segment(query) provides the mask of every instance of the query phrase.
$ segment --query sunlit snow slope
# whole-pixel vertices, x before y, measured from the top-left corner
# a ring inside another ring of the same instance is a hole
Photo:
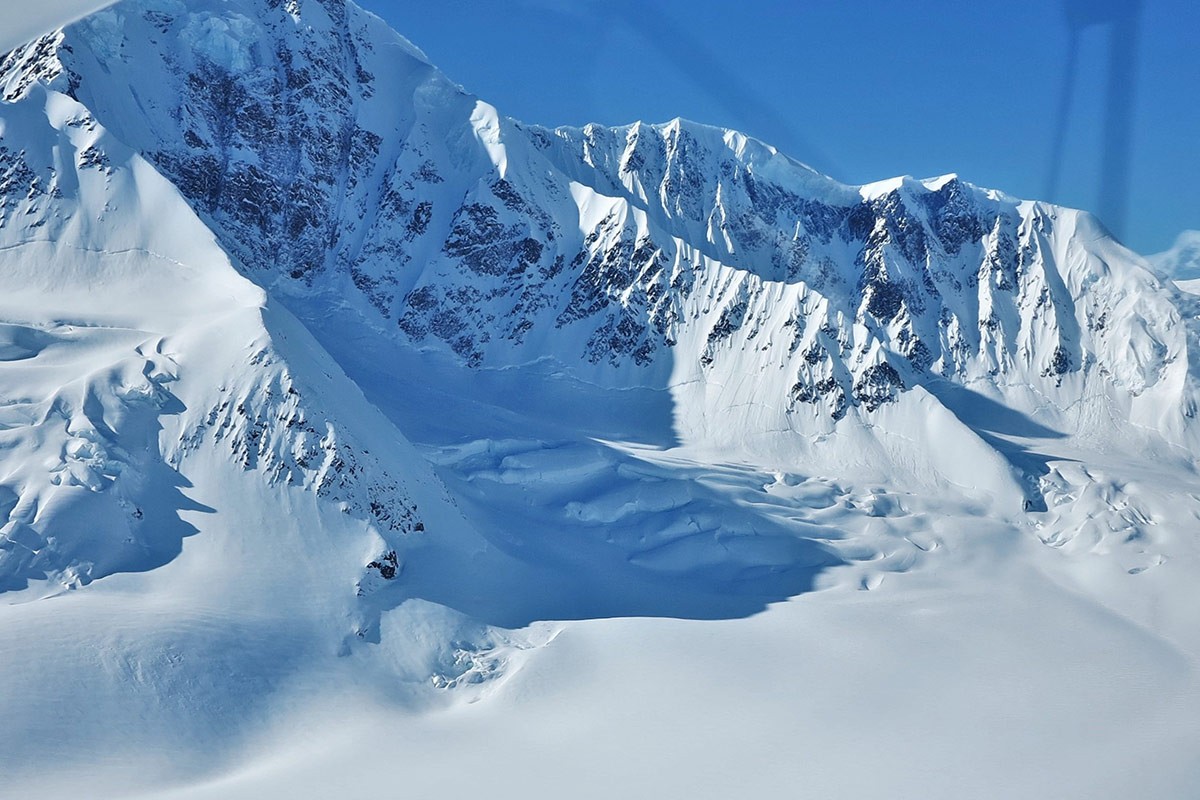
[[[1184,231],[1170,250],[1148,257],[1152,264],[1162,273],[1177,280],[1195,280],[1200,277],[1200,231]]]
[[[82,772],[98,794],[179,791],[179,796],[329,796],[349,789],[428,796],[465,767],[514,778],[501,797],[572,789],[572,796],[752,796],[808,785],[816,796],[1174,796],[1200,782],[1197,551],[1196,309],[1186,285],[1162,281],[1086,213],[1012,198],[950,177],[844,186],[743,135],[687,122],[553,130],[517,123],[455,85],[384,23],[342,0],[127,0],[0,57],[0,673],[0,764],[18,789],[67,789]]]

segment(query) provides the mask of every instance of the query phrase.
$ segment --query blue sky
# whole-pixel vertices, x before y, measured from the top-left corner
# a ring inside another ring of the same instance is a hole
[[[1146,253],[1166,249],[1181,230],[1200,227],[1200,3],[1185,0],[1125,0],[1009,0],[1003,3],[924,0],[682,2],[669,0],[445,0],[437,3],[358,0],[420,46],[451,77],[513,117],[547,125],[666,120],[678,116],[742,130],[843,181],[860,183],[906,173],[921,177],[957,171],[966,181],[1110,214],[1106,222],[1131,246]],[[1078,44],[1076,75],[1060,158],[1053,159],[1072,29],[1066,8],[1076,12]],[[1113,31],[1129,66],[1120,68],[1113,89],[1128,109],[1110,125],[1105,112]],[[1128,120],[1129,147],[1112,147],[1105,163],[1105,131],[1120,136],[1121,120]],[[1102,164],[1127,168],[1129,192],[1114,192],[1121,180]]]

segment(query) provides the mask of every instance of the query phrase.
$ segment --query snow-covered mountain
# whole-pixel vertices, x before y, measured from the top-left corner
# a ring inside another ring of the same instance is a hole
[[[1107,395],[1116,417],[1181,437],[1178,420],[1190,401],[1180,379],[1187,366],[1176,314],[1156,283],[1087,216],[980,190],[951,177],[842,187],[745,136],[678,121],[662,126],[552,131],[519,125],[452,84],[378,20],[344,3],[228,3],[127,3],[15,53],[4,66],[4,96],[19,99],[38,81],[76,98],[174,183],[240,267],[310,322],[444,351],[472,368],[505,367],[551,361],[583,380],[606,386],[668,388],[681,409],[676,433],[686,441],[777,439],[780,430],[797,432],[788,449],[838,429],[871,427],[874,449],[894,461],[886,418],[942,416],[957,428],[945,381],[1038,414],[1040,423],[1069,435],[1090,425],[1074,411],[1081,396]],[[962,469],[906,442],[904,452],[942,476]],[[946,432],[964,448],[976,447],[972,431]],[[843,448],[830,447],[818,457],[840,462]]]
[[[1109,635],[1139,653],[1137,666],[1195,706],[1196,321],[1186,300],[1086,214],[975,187],[953,176],[842,186],[752,138],[686,121],[552,130],[518,123],[451,82],[399,34],[345,0],[127,0],[0,57],[0,608],[3,665],[14,691],[0,703],[26,781],[45,781],[44,741],[58,737],[113,787],[146,786],[222,770],[281,720],[348,697],[346,685],[398,710],[452,706],[514,683],[519,665],[556,664],[555,635],[594,629],[586,621],[658,617],[672,620],[735,620],[803,595],[826,622],[845,613],[848,588],[879,590],[886,575],[906,574],[892,603],[1015,608],[1008,623],[1061,634],[1009,582],[1049,602],[1073,599],[1071,644]],[[44,709],[52,683],[60,704],[97,703],[68,734],[58,733]],[[1154,760],[1168,786],[1196,774],[1166,746]],[[97,762],[115,724],[128,732],[127,763]],[[1127,656],[1100,658],[1103,674],[1130,675]],[[1154,729],[1176,737],[1185,723],[1165,711]],[[965,697],[1004,682],[985,668]],[[1145,700],[1126,689],[1110,723]],[[1064,787],[1090,786],[1072,768],[1053,773]],[[499,689],[486,702],[522,714]],[[1104,752],[1128,753],[1128,741],[1106,739]],[[921,660],[901,639],[892,656]]]
[[[1200,231],[1185,231],[1178,236],[1175,243],[1171,249],[1148,257],[1150,261],[1163,275],[1179,280],[1193,280],[1200,279]]]

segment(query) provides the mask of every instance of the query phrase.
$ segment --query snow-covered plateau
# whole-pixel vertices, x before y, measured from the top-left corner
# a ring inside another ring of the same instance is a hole
[[[978,188],[953,176],[846,187],[743,134],[686,122],[548,129],[511,120],[440,73],[416,47],[346,0],[126,0],[0,56],[0,795],[164,798],[417,797],[1193,798],[1200,789],[1200,441],[1200,285],[1183,265],[1190,240],[1151,263],[1119,245],[1091,215]]]

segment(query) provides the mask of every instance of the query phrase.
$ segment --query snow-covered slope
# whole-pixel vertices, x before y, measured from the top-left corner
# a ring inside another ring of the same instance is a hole
[[[36,88],[26,100],[3,107],[3,142],[22,142],[20,152],[4,147],[5,187],[0,231],[5,283],[6,436],[10,438],[10,543],[28,540],[5,553],[6,577],[45,577],[46,571],[78,584],[119,569],[145,569],[177,554],[186,524],[175,525],[174,542],[144,540],[139,532],[162,535],[164,518],[146,518],[143,504],[159,505],[180,494],[177,465],[195,449],[218,450],[244,470],[261,472],[267,483],[302,487],[329,499],[390,537],[412,533],[421,520],[398,479],[328,419],[332,409],[319,396],[355,396],[345,377],[335,377],[313,341],[290,342],[298,323],[278,309],[264,316],[265,293],[235,273],[224,253],[181,196],[141,158],[114,139],[86,109],[65,96]],[[60,506],[69,517],[82,512],[96,528],[69,538],[55,515]],[[45,470],[40,454],[61,454],[62,462]],[[304,383],[319,384],[311,402],[300,390]]]
[[[431,548],[444,560],[485,550],[413,447],[376,411],[300,324],[233,269],[228,258],[176,189],[73,99],[38,86],[23,99],[0,107],[4,196],[0,203],[0,442],[0,494],[5,523],[0,530],[0,587],[6,598],[0,630],[4,643],[5,772],[13,779],[43,771],[47,742],[80,754],[102,751],[116,728],[136,747],[180,749],[201,738],[208,746],[192,758],[169,758],[171,775],[186,773],[235,743],[246,711],[261,707],[295,660],[355,659],[358,646],[381,648],[383,615],[420,590],[397,583],[408,552]],[[455,681],[489,667],[471,648],[503,649],[480,623],[466,625],[449,612],[408,609],[404,623],[388,618],[407,655],[395,663],[371,652],[364,671],[377,660],[389,682]],[[437,631],[424,653],[411,650],[411,629]],[[86,709],[82,719],[62,730],[57,720],[64,707]],[[228,725],[234,738],[221,744],[210,737]],[[142,580],[121,582],[114,575],[149,572]],[[434,563],[425,579],[445,579]]]
[[[1193,280],[1200,279],[1200,231],[1185,231],[1178,236],[1175,243],[1171,249],[1148,257],[1149,262],[1165,276],[1178,280]]]
[[[314,745],[285,732],[294,720],[369,740],[392,735],[417,749],[407,768],[416,787],[445,771],[428,720],[459,719],[465,736],[508,740],[526,712],[538,723],[532,741],[577,764],[588,736],[547,709],[548,697],[579,702],[597,720],[609,705],[595,669],[651,673],[647,702],[621,678],[623,715],[646,703],[667,721],[707,687],[703,671],[672,681],[669,663],[694,660],[695,637],[714,636],[713,675],[742,674],[779,655],[770,642],[790,635],[789,660],[844,634],[850,651],[813,660],[805,679],[856,698],[845,667],[855,648],[912,670],[862,669],[884,722],[934,721],[900,701],[910,674],[923,673],[951,725],[965,725],[976,699],[992,691],[1032,706],[994,722],[1022,786],[1104,787],[1134,752],[1171,788],[1197,776],[1179,739],[1196,704],[1196,528],[1195,321],[1188,302],[1085,214],[977,188],[953,176],[846,187],[743,135],[687,122],[553,130],[517,123],[452,83],[383,22],[342,0],[128,0],[0,57],[0,598],[6,692],[0,743],[29,785],[48,786],[46,742],[57,741],[110,792],[215,774],[241,762],[247,771],[213,791],[258,794]],[[1059,734],[1098,700],[1053,673],[1056,659],[1085,665],[1120,697],[1106,721],[1130,733],[1061,743]],[[956,763],[934,794],[1007,795],[977,782],[983,739],[953,742]],[[996,632],[960,637],[995,657],[970,680],[954,676],[965,651],[921,641],[958,638],[985,618]],[[922,785],[907,756],[861,792]],[[331,771],[368,773],[382,756],[354,744]],[[1132,747],[1133,720],[1144,706],[1158,714],[1145,730],[1173,744]],[[1037,663],[1032,695],[996,664]],[[633,717],[600,730],[601,745],[615,748],[637,725]],[[845,708],[811,709],[805,736],[835,723]],[[89,708],[65,733],[47,706]],[[1052,746],[1066,749],[1057,768],[1019,755]],[[826,745],[831,763],[853,763],[851,738]],[[764,709],[765,743],[795,734]],[[328,777],[302,770],[301,791],[327,795]],[[764,771],[756,791],[778,788],[791,767]],[[730,770],[750,771],[754,753],[732,747]],[[1122,678],[1140,670],[1163,688],[1160,696]],[[484,698],[488,710],[464,723],[460,702]],[[1081,772],[1090,750],[1104,753],[1111,769]],[[613,786],[658,786],[651,768]],[[654,652],[621,660],[625,641]],[[412,710],[453,706],[419,723]],[[114,728],[128,738],[106,762]],[[1048,739],[1022,731],[1046,723]]]

